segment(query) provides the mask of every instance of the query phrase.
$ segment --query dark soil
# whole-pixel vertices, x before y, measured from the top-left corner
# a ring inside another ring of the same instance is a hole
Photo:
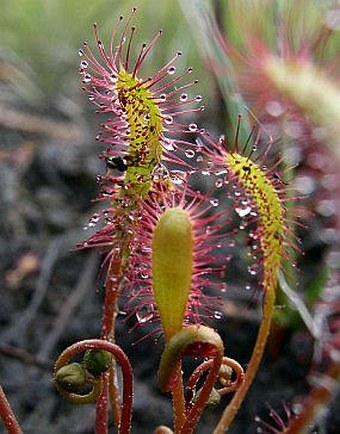
[[[79,340],[99,336],[103,297],[103,290],[96,282],[100,259],[99,252],[85,252],[73,251],[76,244],[88,236],[84,228],[96,205],[90,203],[97,195],[95,176],[105,170],[97,157],[98,145],[93,140],[97,128],[84,119],[71,120],[51,115],[34,114],[34,118],[26,118],[27,126],[19,116],[15,122],[16,109],[13,109],[14,122],[1,126],[0,165],[1,194],[0,261],[1,296],[0,313],[0,381],[26,434],[93,433],[95,413],[94,406],[77,407],[63,400],[56,391],[52,382],[52,369],[54,361],[65,347]],[[288,328],[274,332],[260,371],[247,399],[231,429],[231,434],[254,434],[258,425],[254,420],[256,415],[268,421],[268,404],[282,414],[283,402],[290,404],[297,401],[308,389],[306,378],[311,368],[314,345],[310,336],[305,330]],[[133,345],[146,331],[137,329],[133,334],[129,333],[130,325],[119,319],[117,329],[117,340],[130,358],[135,371],[135,390],[133,424],[133,434],[150,434],[159,423],[171,426],[171,398],[162,394],[157,387],[156,376],[162,343],[155,344],[152,339]],[[234,313],[229,313],[219,323],[220,332],[224,339],[227,353],[246,365],[256,334],[258,323],[257,310],[246,299],[253,296],[235,288],[226,294],[226,311],[231,312],[230,306],[234,306]],[[327,412],[313,432],[335,434],[340,425],[339,412],[334,400],[332,413]],[[206,410],[197,433],[210,433],[222,409]],[[321,257],[323,246],[316,247],[317,241],[311,243]],[[54,120],[42,128],[46,119]],[[317,265],[316,258],[310,269]]]

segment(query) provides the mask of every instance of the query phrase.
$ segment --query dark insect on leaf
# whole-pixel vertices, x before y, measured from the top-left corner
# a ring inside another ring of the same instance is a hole
[[[127,171],[128,167],[126,160],[121,157],[107,157],[106,160],[106,164],[108,168],[108,169],[117,170],[121,172]]]

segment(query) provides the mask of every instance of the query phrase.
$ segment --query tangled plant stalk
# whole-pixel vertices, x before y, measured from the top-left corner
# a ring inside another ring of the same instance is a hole
[[[165,393],[171,392],[173,399],[173,428],[159,426],[154,433],[193,434],[205,409],[209,405],[221,405],[224,394],[233,394],[213,432],[217,434],[226,432],[234,419],[257,373],[266,345],[274,312],[279,273],[285,273],[283,262],[300,252],[294,230],[298,218],[289,207],[299,199],[281,171],[282,158],[275,156],[277,143],[272,139],[266,139],[262,129],[255,124],[244,143],[240,138],[241,115],[237,120],[234,138],[230,142],[224,136],[217,138],[197,126],[194,116],[205,108],[200,105],[202,96],[190,94],[197,81],[190,81],[191,67],[178,74],[176,69],[181,53],[177,53],[151,77],[143,78],[143,68],[162,31],[158,32],[148,43],[142,45],[134,61],[133,54],[136,29],[132,22],[136,11],[135,7],[128,18],[119,17],[108,45],[101,40],[96,23],[94,27],[97,54],[86,41],[79,53],[81,57],[80,72],[87,97],[96,105],[98,113],[108,115],[96,139],[103,147],[100,159],[106,164],[106,173],[97,177],[100,192],[97,201],[103,204],[103,209],[92,217],[91,226],[101,226],[87,240],[79,245],[79,249],[98,247],[107,251],[100,272],[105,274],[105,297],[100,338],[80,341],[65,349],[55,364],[54,381],[62,397],[77,405],[96,404],[96,434],[108,433],[111,416],[119,434],[127,434],[131,431],[133,391],[132,368],[127,356],[115,342],[115,327],[118,310],[125,311],[126,321],[135,319],[138,326],[150,325],[154,326],[143,339],[156,334],[158,343],[165,341],[159,366],[158,379],[160,389]],[[262,304],[261,321],[250,359],[245,370],[229,353],[228,345],[214,328],[216,319],[221,316],[231,246],[245,228],[248,235],[239,237],[250,251],[248,266],[249,274],[256,277]],[[294,80],[287,82],[281,71],[283,64],[272,62],[265,71],[272,76],[276,87],[290,98],[299,97],[293,92]],[[9,433],[20,433],[20,428],[1,390],[1,416]],[[183,359],[190,356],[197,365],[190,376],[184,369]],[[298,422],[289,426],[280,421],[281,429],[272,432],[298,432]],[[300,415],[301,425],[312,419],[314,399],[306,408],[306,418]],[[121,368],[123,393],[120,399],[116,361]],[[236,51],[224,41],[223,49],[230,55]],[[302,92],[298,104],[301,111],[305,97]],[[204,185],[203,179],[209,179],[209,188]],[[71,361],[83,354],[81,361]],[[318,398],[328,393],[314,393]],[[324,103],[323,92],[317,94]],[[222,43],[221,34],[217,33],[217,39]],[[330,372],[339,372],[334,365]]]

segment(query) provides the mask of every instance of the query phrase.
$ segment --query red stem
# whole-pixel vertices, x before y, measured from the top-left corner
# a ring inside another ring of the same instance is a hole
[[[121,280],[121,258],[112,257],[110,261],[105,284],[105,296],[101,335],[101,339],[113,342],[115,341],[114,331],[114,327],[117,314],[117,303],[119,295],[119,287]],[[102,392],[97,401],[96,416],[96,434],[107,434],[108,430],[108,393],[110,395],[113,412],[117,417],[118,421],[120,420],[120,406],[118,400],[118,395],[116,385],[114,378],[116,373],[113,368],[111,377],[107,374],[104,375],[103,380],[103,387]]]
[[[179,433],[180,434],[188,434],[192,433],[196,425],[199,418],[205,407],[205,405],[210,395],[219,373],[223,358],[223,353],[216,351],[216,356],[214,357],[212,366],[202,388],[194,405],[189,411],[186,415],[186,420]]]
[[[107,394],[108,386],[108,379],[107,372],[105,372],[102,377],[102,391],[97,400],[96,411],[96,434],[108,434],[108,410],[107,412],[108,404],[108,392]]]
[[[102,324],[101,334],[101,338],[109,341],[114,342],[114,327],[115,321],[117,314],[117,308],[116,308],[120,290],[119,289],[120,284],[121,280],[121,258],[112,257],[110,261],[109,267],[105,284],[105,296],[103,317]]]
[[[13,412],[11,407],[1,386],[0,387],[0,415],[1,419],[7,430],[8,434],[22,434],[22,431],[20,426]]]

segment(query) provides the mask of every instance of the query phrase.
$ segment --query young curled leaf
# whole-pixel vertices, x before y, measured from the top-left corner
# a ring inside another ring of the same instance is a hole
[[[87,375],[85,366],[79,363],[70,363],[60,367],[56,367],[54,375],[54,381],[59,394],[65,399],[75,404],[80,405],[90,404],[95,402],[99,396],[102,390],[102,385],[100,379],[89,379]],[[91,390],[87,393],[84,391],[87,385],[91,385]]]
[[[221,337],[212,329],[205,326],[190,326],[182,329],[169,340],[166,345],[161,358],[158,374],[158,380],[161,390],[165,392],[171,391],[175,387],[177,380],[177,368],[184,355],[198,355],[203,357],[216,358],[222,360],[224,352],[224,347]]]
[[[89,350],[85,352],[83,360],[87,371],[94,376],[100,376],[103,372],[107,371],[112,364],[112,356],[110,352],[99,350]]]
[[[55,376],[55,381],[59,388],[61,388],[69,392],[77,393],[81,392],[84,387],[86,383],[86,372],[85,368],[82,364],[78,363],[71,363],[62,367],[56,371]]]

